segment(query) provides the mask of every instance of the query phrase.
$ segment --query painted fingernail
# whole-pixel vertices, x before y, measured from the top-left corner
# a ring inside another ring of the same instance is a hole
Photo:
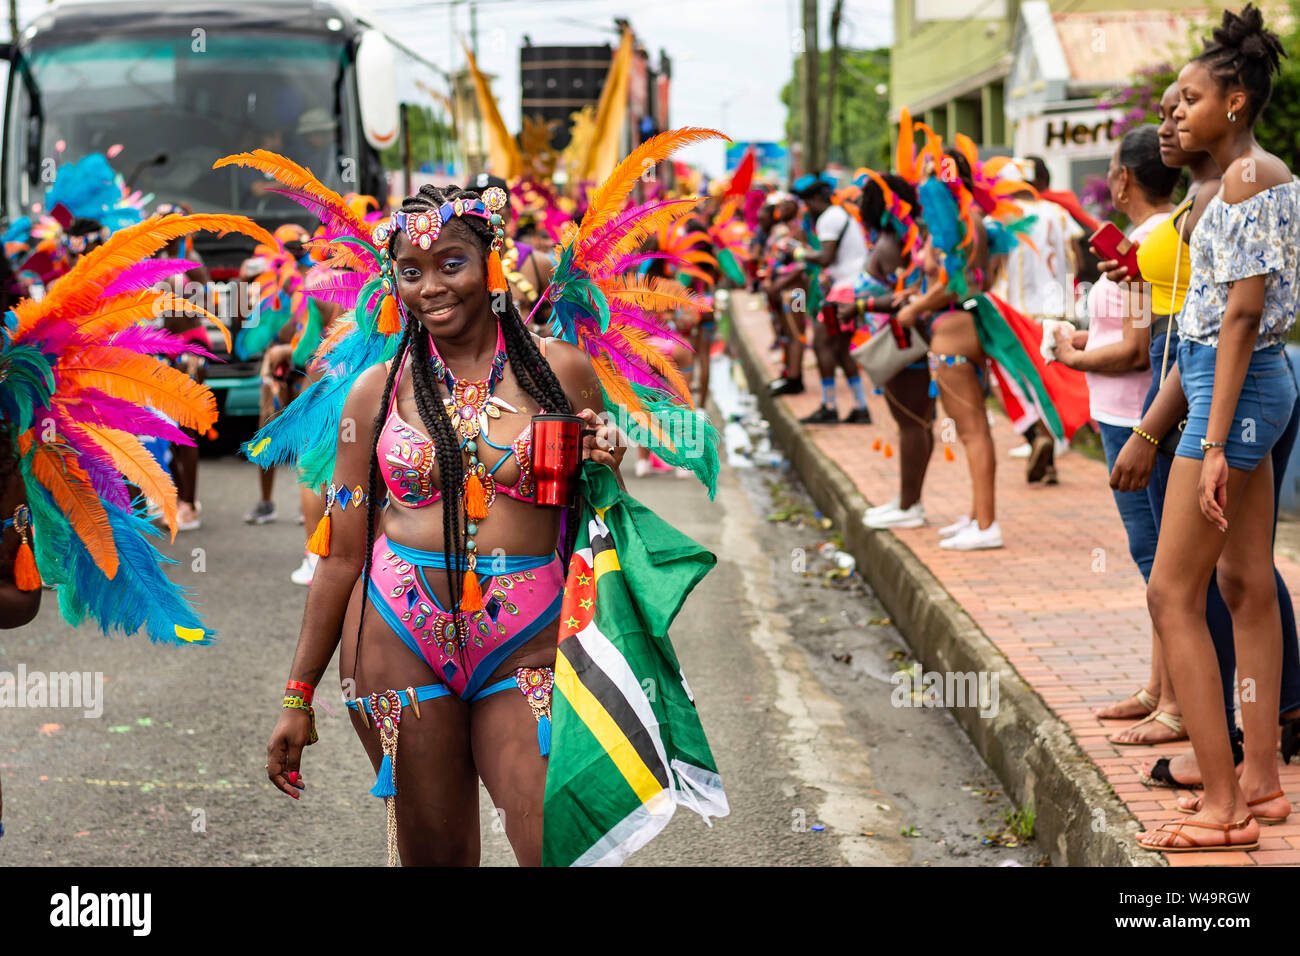
[[[294,791],[289,794],[296,800],[300,799],[300,795],[298,792]]]

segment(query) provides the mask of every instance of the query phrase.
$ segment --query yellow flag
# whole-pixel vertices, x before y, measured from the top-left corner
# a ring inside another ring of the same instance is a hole
[[[465,50],[468,67],[473,79],[481,124],[487,134],[490,172],[508,180],[518,177],[521,171],[520,155],[513,136],[507,131],[488,82],[478,69],[474,55],[466,45]]]
[[[634,45],[631,30],[625,29],[618,49],[610,65],[597,108],[592,143],[582,174],[583,179],[593,182],[601,182],[612,173],[620,158],[620,136],[627,113],[627,95]]]

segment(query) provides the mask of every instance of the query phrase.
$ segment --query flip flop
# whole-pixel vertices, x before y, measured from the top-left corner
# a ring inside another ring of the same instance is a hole
[[[1170,769],[1172,757],[1162,757],[1157,760],[1150,773],[1139,770],[1139,778],[1148,785],[1178,789],[1188,789],[1192,790],[1203,789],[1203,783],[1183,783],[1174,777]]]
[[[1261,825],[1275,825],[1285,823],[1290,815],[1278,817],[1274,816],[1265,816],[1252,814]],[[1251,801],[1247,801],[1247,806],[1251,807],[1271,801],[1280,797],[1285,797],[1285,792],[1280,792]],[[1193,814],[1200,811],[1200,806],[1190,809],[1178,805],[1178,812],[1186,814]]]
[[[1248,814],[1243,820],[1228,824],[1215,824],[1196,821],[1174,821],[1161,825],[1156,832],[1168,832],[1184,840],[1191,841],[1191,837],[1184,834],[1181,829],[1188,826],[1222,831],[1224,843],[1217,845],[1156,846],[1145,843],[1139,837],[1137,841],[1140,847],[1149,851],[1170,853],[1193,852],[1216,852],[1259,849],[1259,842],[1234,844],[1228,842],[1228,835],[1232,830],[1245,828],[1254,816]]]
[[[1184,741],[1188,739],[1181,718],[1177,715],[1162,711],[1155,711],[1125,730],[1130,730],[1151,722],[1158,722],[1172,730],[1177,736],[1168,740],[1155,742],[1143,741],[1130,741],[1116,740],[1113,735],[1107,737],[1108,742],[1116,746],[1154,746],[1161,744]]]

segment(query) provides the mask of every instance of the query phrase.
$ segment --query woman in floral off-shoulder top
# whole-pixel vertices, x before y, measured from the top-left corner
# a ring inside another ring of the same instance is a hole
[[[1179,324],[1178,368],[1188,403],[1188,418],[1170,474],[1158,546],[1147,590],[1154,626],[1165,643],[1170,674],[1204,781],[1204,795],[1179,801],[1186,817],[1140,835],[1140,846],[1172,852],[1257,849],[1260,824],[1284,821],[1292,809],[1280,786],[1276,753],[1282,631],[1272,567],[1273,479],[1270,449],[1288,425],[1297,387],[1282,348],[1300,305],[1300,186],[1284,163],[1258,146],[1252,130],[1267,104],[1282,48],[1253,5],[1238,14],[1227,12],[1204,51],[1179,73],[1180,102],[1174,113],[1182,149],[1210,152],[1223,173],[1221,190],[1205,210],[1191,239],[1191,278]],[[1245,757],[1240,779],[1235,774],[1214,651],[1204,617],[1206,586],[1217,566],[1218,585],[1232,616],[1239,676],[1254,692],[1241,694]]]

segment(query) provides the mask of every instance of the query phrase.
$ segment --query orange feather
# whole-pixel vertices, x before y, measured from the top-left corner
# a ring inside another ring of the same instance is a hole
[[[238,165],[257,169],[272,176],[288,188],[302,192],[328,206],[333,213],[360,236],[369,236],[373,228],[360,217],[343,197],[322,184],[310,170],[281,155],[261,148],[250,152],[238,153],[221,158],[214,163],[213,170],[230,165]]]
[[[717,130],[695,127],[683,127],[661,133],[644,142],[625,158],[596,190],[591,197],[579,230],[580,239],[589,239],[594,230],[618,214],[623,208],[627,197],[646,171],[682,147],[710,139],[730,139]]]
[[[910,182],[916,182],[919,178],[919,171],[916,167],[915,145],[912,121],[910,113],[904,106],[900,111],[898,138],[895,164],[900,176]]]
[[[118,567],[118,556],[107,514],[86,473],[77,462],[75,455],[66,445],[48,443],[37,444],[32,457],[32,471],[35,478],[48,490],[97,565],[107,578],[113,579]]]
[[[211,391],[182,372],[132,351],[108,346],[88,346],[66,357],[60,370],[63,384],[69,389],[98,388],[112,395],[141,404],[149,404],[181,425],[204,433],[217,419],[216,401]]]
[[[207,214],[186,215],[173,214],[154,218],[118,230],[99,247],[86,255],[58,282],[54,284],[41,302],[19,314],[19,323],[11,338],[19,342],[41,319],[58,315],[77,316],[88,314],[98,306],[103,289],[115,279],[121,271],[152,256],[174,239],[199,231],[209,231],[224,234],[235,231],[273,242],[274,238],[254,222],[242,216]]]
[[[134,435],[121,430],[106,428],[90,423],[78,423],[77,428],[110,457],[119,471],[148,497],[161,505],[173,542],[177,532],[177,491],[172,478],[163,471],[157,461]]]
[[[645,277],[618,276],[606,283],[605,291],[608,298],[639,305],[648,310],[667,310],[679,307],[688,308],[698,308],[696,296],[678,282],[655,277]]]

